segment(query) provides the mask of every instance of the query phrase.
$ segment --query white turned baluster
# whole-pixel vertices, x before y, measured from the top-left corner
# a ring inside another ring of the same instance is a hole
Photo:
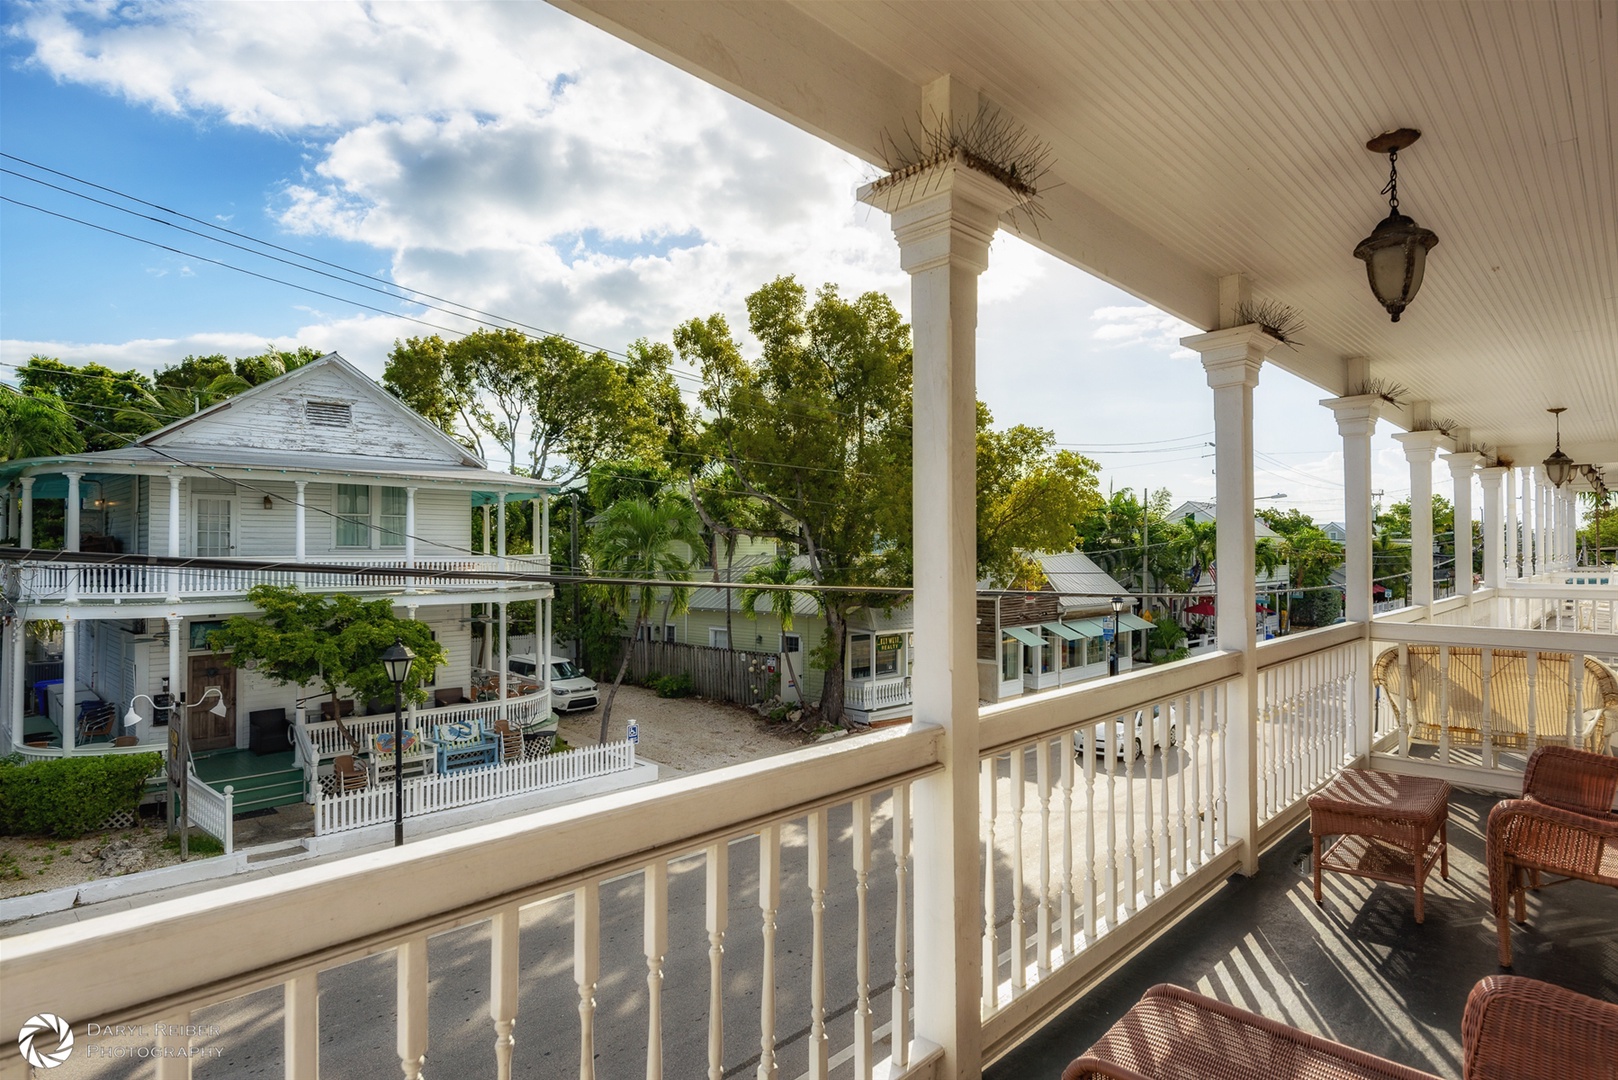
[[[1214,838],[1220,848],[1227,846],[1229,834],[1229,806],[1225,762],[1229,735],[1228,730],[1231,719],[1228,683],[1218,688],[1213,703],[1215,740],[1219,749],[1219,767],[1215,769],[1211,756],[1209,771],[1210,793],[1214,801]]]
[[[1493,649],[1483,647],[1480,658],[1481,676],[1481,693],[1480,697],[1481,719],[1481,760],[1485,768],[1494,768],[1496,763],[1492,735],[1492,704],[1491,699],[1492,685]]]
[[[319,1066],[318,975],[314,970],[306,970],[283,982],[284,1032],[285,1080],[318,1080]]]
[[[1451,691],[1449,674],[1450,662],[1450,649],[1446,644],[1439,647],[1439,680],[1440,684],[1439,707],[1440,738],[1439,743],[1439,760],[1447,764],[1450,759],[1450,734],[1451,718],[1450,713]]]
[[[185,1051],[190,1048],[191,1038],[184,1031],[190,1023],[190,1012],[183,1012],[165,1016],[159,1020],[159,1032],[156,1037],[156,1044],[160,1052],[156,1059],[156,1080],[189,1080],[192,1076],[192,1059]],[[37,1076],[45,1070],[30,1070],[31,1074]]]
[[[980,761],[980,811],[984,824],[984,923],[982,943],[982,1010],[985,1016],[996,1006],[998,999],[998,957],[995,921],[995,870],[996,866],[995,827],[997,814],[996,783],[995,774],[997,759],[992,757]]]
[[[1116,765],[1121,748],[1119,741],[1121,732],[1124,739],[1129,738],[1128,725],[1121,725],[1109,719],[1101,723],[1111,726],[1107,733],[1106,752],[1104,756],[1106,771],[1106,840],[1104,856],[1106,860],[1105,901],[1103,909],[1109,931],[1117,926],[1119,919],[1118,892],[1121,854],[1117,838],[1116,804],[1117,800]]]
[[[1528,727],[1528,751],[1530,755],[1538,746],[1537,684],[1538,664],[1538,651],[1530,650],[1527,654],[1527,674],[1528,696],[1527,721]]]
[[[397,948],[396,965],[397,1037],[396,1048],[405,1080],[420,1080],[428,1045],[427,950],[427,937],[417,936],[400,943]]]
[[[1073,733],[1067,730],[1060,737],[1058,745],[1061,797],[1061,831],[1062,857],[1060,891],[1063,960],[1071,960],[1075,953],[1077,929],[1074,922],[1075,912],[1073,875],[1074,871],[1073,801],[1075,748]]]
[[[1574,652],[1569,669],[1570,688],[1569,699],[1569,710],[1567,716],[1567,745],[1577,748],[1581,746],[1579,735],[1579,721],[1584,715],[1585,656],[1583,652]]]
[[[859,795],[852,802],[852,864],[854,872],[857,909],[856,953],[856,989],[854,1059],[856,1080],[871,1080],[874,1067],[873,1052],[873,1019],[869,993],[870,973],[868,904],[868,882],[872,859],[871,804],[869,795]]]
[[[668,944],[668,887],[667,864],[660,858],[649,864],[644,872],[643,947],[647,966],[648,1018],[646,1080],[661,1080],[663,1072],[662,1015],[663,966]]]
[[[910,986],[908,980],[908,900],[907,873],[909,853],[911,809],[909,783],[894,788],[893,796],[892,846],[894,855],[896,882],[895,949],[895,970],[892,994],[890,1028],[892,1062],[902,1070],[909,1065],[910,1037]]]
[[[1038,977],[1042,981],[1049,975],[1051,968],[1051,910],[1053,906],[1051,868],[1050,804],[1052,791],[1050,771],[1050,742],[1043,739],[1036,747],[1036,782],[1039,801],[1038,904],[1036,927],[1037,940],[1035,961]]]
[[[1011,961],[1011,987],[1013,996],[1019,995],[1026,987],[1026,914],[1023,899],[1025,893],[1024,880],[1024,828],[1025,792],[1024,788],[1025,750],[1019,747],[1009,754],[1009,796],[1011,824],[1012,920],[1010,929]]]
[[[1186,772],[1195,768],[1195,744],[1192,740],[1190,725],[1190,698],[1189,694],[1176,703],[1175,721],[1181,751],[1186,757],[1184,765],[1176,768],[1175,784],[1178,809],[1178,869],[1182,878],[1188,873],[1191,856],[1188,850],[1192,817],[1187,801]]]
[[[1097,863],[1095,797],[1095,753],[1101,725],[1094,725],[1085,739],[1084,756],[1085,800],[1084,828],[1085,836],[1084,881],[1085,929],[1087,946],[1094,946],[1098,931]]]
[[[595,990],[599,975],[599,883],[591,881],[574,890],[574,971],[579,1000],[580,1032],[580,1080],[594,1080],[594,1040]]]
[[[1275,696],[1276,692],[1274,670],[1258,672],[1258,697],[1256,713],[1258,724],[1258,764],[1256,780],[1259,784],[1258,803],[1263,814],[1270,812],[1274,804],[1276,722]]]
[[[776,1080],[777,1064],[775,1055],[776,971],[775,942],[776,920],[780,899],[780,825],[773,823],[764,827],[759,834],[759,902],[763,948],[762,953],[760,1058],[757,1070],[758,1080]]]
[[[808,834],[807,875],[810,903],[812,938],[810,980],[810,1004],[811,1016],[808,1049],[810,1080],[827,1080],[829,1056],[825,1020],[825,971],[826,961],[824,931],[825,892],[828,869],[826,810],[820,809],[807,814]]]
[[[513,905],[496,913],[491,920],[491,981],[490,1012],[496,1031],[495,1045],[498,1080],[510,1080],[514,1048],[514,1028],[519,999],[519,942],[520,932],[518,908]]]
[[[1126,918],[1137,912],[1137,900],[1140,887],[1141,858],[1135,823],[1137,803],[1135,776],[1136,762],[1134,755],[1134,724],[1132,715],[1125,715],[1119,747],[1123,752],[1125,811],[1123,816],[1124,838],[1123,842],[1126,858],[1123,903]],[[1144,732],[1139,740],[1143,745],[1150,739]],[[1148,728],[1151,722],[1143,717]],[[1115,759],[1115,755],[1109,755],[1109,760]]]
[[[710,991],[709,999],[708,1080],[723,1080],[723,945],[728,923],[728,842],[721,841],[708,849],[706,855],[706,927],[709,943]]]
[[[1205,823],[1212,815],[1205,813],[1202,801],[1201,772],[1203,759],[1207,752],[1203,743],[1202,706],[1202,692],[1196,691],[1187,694],[1185,722],[1187,731],[1186,744],[1189,756],[1185,770],[1190,773],[1189,812],[1195,847],[1188,857],[1200,866],[1210,855],[1205,838]]]
[[[1160,767],[1159,788],[1159,843],[1160,857],[1159,882],[1165,894],[1170,886],[1173,855],[1173,830],[1169,795],[1170,783],[1168,772],[1170,747],[1169,732],[1174,722],[1172,704],[1166,701],[1161,703],[1162,716],[1161,735],[1162,744],[1156,755]]]
[[[1409,734],[1413,718],[1411,717],[1412,697],[1411,674],[1407,644],[1401,641],[1398,646],[1398,661],[1401,673],[1400,684],[1400,696],[1401,702],[1398,718],[1398,746],[1400,756],[1409,756]]]

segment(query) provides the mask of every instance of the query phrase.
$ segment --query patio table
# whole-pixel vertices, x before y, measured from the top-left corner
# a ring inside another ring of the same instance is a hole
[[[1418,925],[1424,921],[1424,884],[1435,862],[1440,865],[1442,878],[1448,879],[1447,816],[1451,785],[1441,780],[1351,768],[1343,771],[1308,800],[1313,848],[1313,883],[1315,903],[1322,903],[1321,875],[1323,869],[1366,878],[1413,885],[1415,889],[1415,918]],[[1329,848],[1322,851],[1325,836],[1340,838]]]

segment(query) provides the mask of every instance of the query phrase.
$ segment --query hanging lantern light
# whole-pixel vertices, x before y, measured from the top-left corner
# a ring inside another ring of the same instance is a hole
[[[1368,150],[1389,155],[1390,178],[1382,193],[1388,195],[1390,214],[1354,249],[1354,255],[1365,262],[1370,286],[1376,298],[1397,322],[1406,306],[1413,300],[1422,283],[1426,253],[1439,242],[1436,233],[1417,225],[1413,219],[1399,212],[1396,165],[1398,153],[1418,140],[1421,133],[1414,129],[1400,129],[1379,135],[1366,144]]]
[[[1561,488],[1571,477],[1576,466],[1574,460],[1560,449],[1559,422],[1560,414],[1566,411],[1565,407],[1556,407],[1546,410],[1556,416],[1556,449],[1543,463],[1547,477],[1554,487]]]

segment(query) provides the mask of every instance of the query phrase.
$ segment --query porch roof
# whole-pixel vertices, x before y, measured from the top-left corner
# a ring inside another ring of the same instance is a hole
[[[1203,329],[1221,326],[1219,276],[1242,272],[1258,297],[1293,306],[1308,324],[1303,343],[1267,358],[1336,396],[1349,390],[1345,357],[1369,357],[1371,377],[1400,385],[1487,446],[1519,461],[1539,461],[1553,448],[1545,407],[1564,404],[1563,448],[1580,462],[1618,463],[1618,303],[1618,94],[1618,19],[1601,0],[1475,4],[1428,0],[1397,4],[1284,2],[1028,3],[806,2],[556,0],[562,7],[880,167],[883,148],[921,122],[924,88],[945,74],[974,89],[1052,148],[1053,167],[1040,186],[1038,220],[1011,215],[1001,224],[1035,245]],[[1420,296],[1397,325],[1373,300],[1354,247],[1388,211],[1381,194],[1389,162],[1364,148],[1374,134],[1403,125],[1422,129],[1422,140],[1402,155],[1403,210],[1439,236]],[[1385,413],[1401,429],[1414,423],[1405,406]]]

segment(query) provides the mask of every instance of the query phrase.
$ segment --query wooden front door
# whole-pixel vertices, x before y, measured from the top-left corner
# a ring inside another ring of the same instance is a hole
[[[186,702],[199,707],[186,709],[191,749],[197,751],[234,747],[236,742],[235,707],[236,669],[228,664],[222,654],[208,654],[190,656]],[[217,688],[223,697],[225,715],[221,718],[210,711],[219,701],[219,695],[208,695],[207,701],[201,700],[210,688]]]

